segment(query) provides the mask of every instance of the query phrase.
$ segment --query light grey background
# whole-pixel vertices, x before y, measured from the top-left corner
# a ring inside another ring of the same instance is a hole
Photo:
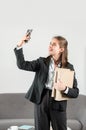
[[[36,59],[37,58],[41,56],[47,56],[48,54],[48,46],[51,39],[54,35],[61,35],[65,37],[68,41],[69,43],[68,47],[69,51],[69,61],[73,64],[76,71],[76,76],[78,80],[78,86],[80,90],[80,93],[85,94],[86,94],[86,84],[85,80],[86,74],[86,67],[85,63],[86,63],[85,59],[86,55],[86,17],[85,13],[86,11],[85,6],[86,8],[85,0],[54,0],[6,0],[0,0],[0,93],[22,92],[26,92],[29,88],[32,82],[34,77],[34,73],[26,71],[20,70],[17,68],[15,55],[13,50],[17,43],[22,37],[25,33],[28,28],[33,28],[32,38],[29,43],[25,46],[24,47],[24,51],[25,59],[30,60]]]

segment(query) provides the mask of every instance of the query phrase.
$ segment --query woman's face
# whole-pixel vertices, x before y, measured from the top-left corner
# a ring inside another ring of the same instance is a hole
[[[49,47],[49,55],[53,55],[52,56],[61,54],[62,51],[63,53],[63,48],[60,48],[59,43],[59,41],[55,38],[51,39],[51,41]]]

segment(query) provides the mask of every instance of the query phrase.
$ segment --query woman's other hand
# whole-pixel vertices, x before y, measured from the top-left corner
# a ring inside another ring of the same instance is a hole
[[[65,91],[66,89],[66,87],[64,83],[59,80],[58,79],[56,83],[54,83],[54,88],[60,91]]]

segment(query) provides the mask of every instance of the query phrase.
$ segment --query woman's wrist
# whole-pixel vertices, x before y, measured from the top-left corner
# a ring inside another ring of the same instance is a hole
[[[24,40],[21,40],[17,45],[17,47],[21,47],[24,43]]]
[[[67,85],[63,91],[62,89],[63,94],[67,89]]]
[[[64,90],[65,92],[67,89],[67,85]]]

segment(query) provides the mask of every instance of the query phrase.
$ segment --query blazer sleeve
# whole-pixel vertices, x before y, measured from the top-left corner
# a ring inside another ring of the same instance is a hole
[[[40,67],[39,59],[31,61],[25,61],[22,47],[21,49],[14,48],[14,51],[16,56],[17,64],[18,68],[23,70],[36,72]]]
[[[73,84],[73,88],[69,88],[68,91],[68,93],[63,93],[70,98],[77,98],[79,94],[79,90],[77,86],[78,86],[77,80],[74,72],[74,79]],[[72,64],[71,66],[71,70],[74,70],[74,68]]]

